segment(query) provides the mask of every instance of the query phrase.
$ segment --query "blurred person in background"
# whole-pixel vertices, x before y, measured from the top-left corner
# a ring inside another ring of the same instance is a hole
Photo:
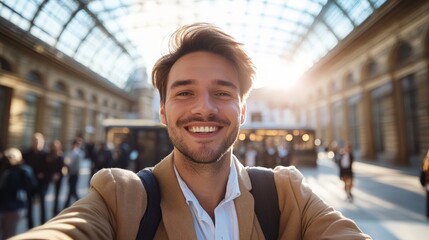
[[[21,151],[16,148],[10,148],[5,150],[2,160],[6,165],[0,174],[0,239],[5,239],[14,236],[17,231],[17,226],[20,218],[19,214],[20,210],[25,208],[25,201],[26,203],[25,195],[30,193],[38,186],[32,168],[25,164],[23,162]]]
[[[280,162],[281,165],[284,166],[290,166],[291,164],[291,159],[290,155],[291,155],[288,149],[287,143],[284,141],[282,141],[279,145],[277,149]]]
[[[126,138],[123,138],[120,143],[115,149],[112,167],[115,167],[124,169],[128,169],[129,157],[131,150],[131,148],[129,144],[127,143]]]
[[[275,169],[274,168],[279,165],[280,162],[278,152],[273,138],[270,137],[266,139],[265,143],[265,147],[262,152],[261,157],[263,164],[264,167],[271,168]]]
[[[67,198],[64,205],[64,208],[67,208],[70,204],[71,199],[73,198],[78,201],[79,197],[77,193],[77,185],[79,177],[79,174],[81,162],[84,157],[84,153],[81,149],[80,146],[80,142],[77,140],[73,140],[71,149],[65,161],[68,171],[68,184],[69,188]]]
[[[246,147],[244,155],[245,157],[245,165],[251,167],[256,166],[256,161],[258,152],[257,152],[256,148],[253,143],[248,143],[247,145],[247,149]]]
[[[339,170],[339,176],[341,180],[342,180],[344,184],[344,188],[348,201],[352,202],[353,200],[353,196],[351,192],[353,184],[353,169],[352,167],[354,159],[353,153],[352,153],[350,144],[346,144],[340,151],[337,158]]]
[[[426,196],[426,216],[429,220],[429,151],[428,149],[426,156],[425,156],[422,164],[422,168],[420,178],[421,185],[425,188]]]
[[[111,167],[113,160],[113,156],[112,151],[108,148],[106,143],[104,142],[100,142],[99,146],[95,155],[95,162],[93,168],[94,166],[94,173],[95,173],[101,169]]]
[[[88,140],[90,141],[85,142],[85,147],[84,145],[85,153],[85,158],[89,160],[90,162],[90,178],[95,174],[95,170],[96,152],[96,146],[94,141],[92,137]]]
[[[59,212],[58,204],[59,198],[59,194],[61,189],[63,174],[63,169],[65,165],[64,160],[63,150],[61,142],[59,140],[55,140],[50,144],[50,148],[49,150],[47,159],[50,166],[51,172],[51,179],[54,185],[54,197],[53,216],[57,215]]]
[[[37,132],[33,134],[32,147],[28,150],[24,152],[23,157],[25,163],[29,165],[32,169],[36,177],[38,186],[35,191],[31,192],[27,195],[27,227],[30,228],[34,227],[33,210],[33,205],[38,197],[40,204],[41,211],[40,218],[40,224],[44,223],[46,219],[45,210],[45,196],[50,179],[46,179],[45,172],[45,167],[46,163],[47,153],[44,149],[45,145],[45,141],[44,137],[42,133]]]

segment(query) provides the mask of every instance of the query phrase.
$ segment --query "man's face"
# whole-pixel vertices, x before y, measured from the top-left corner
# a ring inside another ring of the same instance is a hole
[[[162,122],[167,125],[170,138],[177,150],[194,162],[201,163],[211,163],[220,160],[230,149],[237,137],[239,129],[245,118],[245,106],[241,103],[238,76],[237,71],[229,61],[221,56],[206,52],[194,52],[181,57],[171,68],[168,79],[165,103],[161,103],[160,112]]]

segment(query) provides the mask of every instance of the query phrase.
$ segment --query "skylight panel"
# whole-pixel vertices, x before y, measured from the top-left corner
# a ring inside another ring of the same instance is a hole
[[[353,29],[353,25],[350,21],[341,11],[336,5],[330,5],[330,6],[325,15],[324,14],[324,19],[326,23],[330,26],[330,28],[334,31],[335,35],[342,39],[343,38],[347,36]]]
[[[89,34],[88,36],[79,48],[76,54],[76,59],[82,63],[88,66],[97,49],[102,42],[107,36],[97,28],[94,28]]]
[[[109,79],[112,79],[116,85],[117,84],[120,87],[124,87],[127,80],[129,76],[131,76],[132,71],[136,68],[135,64],[129,59],[128,55],[124,54],[123,54],[118,57],[118,58],[116,66],[112,70],[109,74]]]
[[[386,1],[387,0],[370,0],[368,1],[372,2],[375,7],[378,8],[383,5]]]
[[[325,25],[321,23],[317,23],[314,28],[313,32],[320,40],[320,44],[323,44],[327,50],[331,50],[338,42],[337,38],[336,37]]]
[[[1,16],[15,24],[24,30],[28,30],[31,26],[30,22],[32,19],[38,8],[39,1],[17,0],[7,0],[0,2],[1,6],[0,14]]]
[[[60,40],[57,44],[57,48],[61,51],[69,56],[73,56],[76,49],[81,40],[80,38],[79,38],[75,35],[67,30],[65,30],[61,36],[62,36],[62,40]]]
[[[76,4],[72,4],[70,3],[66,4],[61,2],[53,1],[48,1],[43,7],[41,11],[37,16],[34,23],[37,26],[41,29],[43,29],[46,34],[53,38],[57,38],[63,29],[66,22],[70,19],[72,11],[73,11],[77,8]],[[49,43],[52,45],[54,43]]]
[[[348,1],[342,0],[336,2],[345,10],[356,25],[358,25],[364,21],[372,12],[372,9],[370,5],[367,1]]]
[[[58,49],[70,56],[73,57],[82,40],[94,26],[94,22],[85,12],[81,10],[75,16],[69,23],[60,37],[57,44]]]

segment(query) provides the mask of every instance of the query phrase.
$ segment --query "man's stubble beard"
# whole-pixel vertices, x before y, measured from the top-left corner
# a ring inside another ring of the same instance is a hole
[[[232,147],[238,137],[240,126],[238,123],[233,132],[226,137],[225,141],[222,141],[220,145],[216,149],[206,148],[204,145],[197,150],[190,150],[187,144],[177,131],[168,127],[167,125],[168,134],[175,148],[185,156],[191,163],[201,165],[201,164],[205,165],[214,164],[219,162],[223,159],[228,157],[228,153],[232,152]],[[178,129],[181,127],[176,124],[174,126]]]

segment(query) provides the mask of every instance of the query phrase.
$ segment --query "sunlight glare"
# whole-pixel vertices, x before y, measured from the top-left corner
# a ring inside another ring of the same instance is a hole
[[[273,57],[270,58],[266,57],[260,57],[253,60],[256,66],[255,88],[264,87],[273,87],[288,88],[292,86],[296,82],[297,82],[304,72],[305,68],[301,65]]]

